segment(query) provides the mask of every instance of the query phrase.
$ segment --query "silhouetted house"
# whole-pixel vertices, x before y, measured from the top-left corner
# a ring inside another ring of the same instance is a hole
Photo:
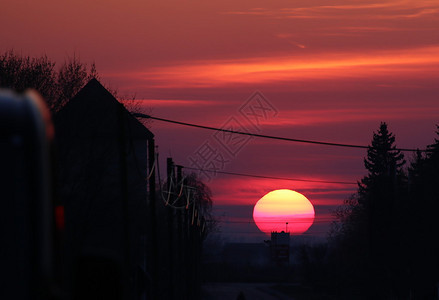
[[[128,112],[97,80],[93,79],[55,116],[55,123],[58,167],[57,171],[58,179],[57,192],[59,200],[65,208],[65,251],[64,256],[66,289],[79,299],[134,299],[138,293],[142,293],[148,274],[147,249],[148,237],[147,233],[148,169],[148,148],[153,146],[153,134]]]

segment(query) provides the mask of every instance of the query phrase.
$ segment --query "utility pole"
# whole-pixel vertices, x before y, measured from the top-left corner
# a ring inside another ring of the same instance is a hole
[[[155,142],[152,137],[148,142],[148,151],[149,187],[149,202],[148,204],[150,217],[149,224],[147,224],[150,229],[149,233],[151,238],[151,244],[149,252],[151,256],[149,260],[151,263],[152,282],[151,287],[151,293],[152,299],[157,299],[158,297],[159,278],[158,265],[159,256],[158,251],[157,224],[156,209],[156,182],[155,173],[156,173],[158,154],[156,158],[155,146]]]
[[[168,239],[169,261],[170,261],[169,266],[169,299],[174,299],[174,285],[175,281],[174,279],[175,275],[174,268],[174,263],[176,263],[174,259],[174,251],[173,247],[174,241],[173,233],[174,227],[174,210],[169,204],[170,203],[172,204],[174,200],[173,189],[173,182],[175,182],[174,169],[174,164],[172,158],[167,158],[167,201],[169,201],[167,208],[168,212]]]
[[[177,275],[176,282],[178,290],[184,292],[184,280],[185,276],[181,276],[184,274],[185,263],[185,259],[183,249],[184,242],[183,237],[183,222],[182,217],[183,217],[181,209],[176,210],[177,230],[177,251],[176,255],[177,265],[176,263],[177,271]],[[177,165],[177,189],[180,193],[176,196],[179,197],[178,202],[176,203],[178,207],[184,207],[185,203],[182,201],[184,192],[184,181],[182,175],[182,166]]]

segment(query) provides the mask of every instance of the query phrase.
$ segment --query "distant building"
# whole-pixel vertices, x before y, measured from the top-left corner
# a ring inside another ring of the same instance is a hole
[[[288,264],[289,262],[290,244],[290,233],[282,231],[283,232],[272,232],[271,235],[270,249],[272,261],[278,264]]]

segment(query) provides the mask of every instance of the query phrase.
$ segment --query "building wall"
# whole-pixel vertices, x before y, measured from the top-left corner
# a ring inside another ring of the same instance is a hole
[[[146,251],[147,181],[148,144],[154,136],[125,110],[96,80],[88,84],[55,118],[56,141],[57,147],[58,200],[65,208],[65,264],[67,289],[78,295],[86,293],[104,293],[113,290],[113,299],[132,299],[136,293],[128,286],[133,285],[140,287],[137,281],[144,269]],[[97,282],[94,289],[89,286],[90,279],[85,273],[95,274],[94,278]],[[119,278],[113,285],[107,283],[111,278]],[[127,296],[128,289],[131,294]],[[108,274],[113,274],[109,279]]]

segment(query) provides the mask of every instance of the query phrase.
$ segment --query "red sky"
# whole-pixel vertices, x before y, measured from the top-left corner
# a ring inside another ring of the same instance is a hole
[[[0,12],[0,51],[13,49],[27,55],[46,55],[59,62],[76,54],[84,63],[95,61],[103,83],[119,89],[122,94],[135,95],[145,109],[151,108],[154,116],[220,127],[233,116],[249,131],[255,131],[238,110],[258,90],[277,111],[277,115],[261,120],[258,132],[263,134],[346,143],[368,144],[380,121],[387,121],[400,147],[421,148],[432,142],[439,113],[439,2],[435,0],[379,1],[325,1],[321,0],[293,1],[226,0],[196,1],[56,1],[52,0],[30,1],[17,0],[3,3]],[[366,151],[251,139],[222,170],[272,176],[355,182],[364,175],[363,160]],[[253,241],[262,239],[253,224],[233,223],[250,221],[252,205],[269,190],[288,187],[304,194],[316,205],[316,224],[308,231],[310,236],[325,234],[331,210],[354,191],[356,186],[255,179],[219,175],[207,182],[214,192],[215,212],[222,216],[224,234],[228,240]],[[156,136],[163,165],[167,156],[172,155],[176,163],[190,166],[189,158],[207,141],[218,153],[225,150],[214,141],[213,132],[175,126],[155,121],[150,127]]]

